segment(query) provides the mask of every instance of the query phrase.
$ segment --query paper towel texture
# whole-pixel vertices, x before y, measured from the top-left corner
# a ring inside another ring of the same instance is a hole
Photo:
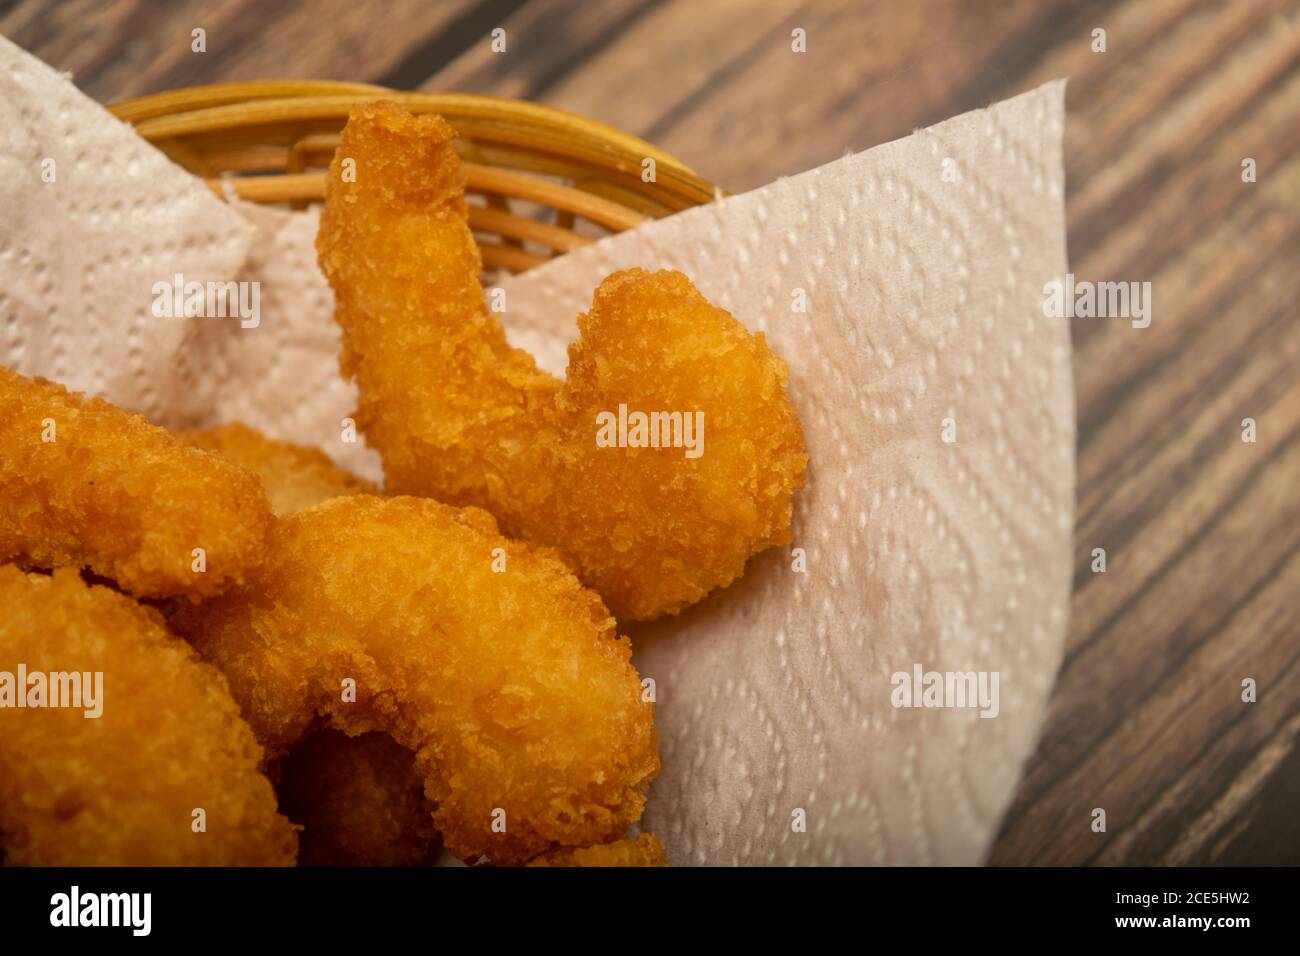
[[[197,330],[203,341],[188,342],[182,375],[193,384],[190,393],[203,398],[190,417],[203,426],[241,420],[272,437],[323,449],[335,462],[372,481],[383,482],[379,454],[365,446],[359,433],[354,442],[345,439],[356,431],[342,426],[356,408],[356,388],[339,375],[337,356],[341,347],[341,331],[332,318],[333,294],[316,264],[314,244],[319,222],[319,211],[296,213],[234,200],[232,205],[256,227],[256,237],[238,279],[257,282],[261,291],[261,324],[247,330],[225,323],[208,323]]]
[[[42,375],[137,410],[164,424],[185,424],[193,384],[173,364],[177,356],[195,352],[189,340],[198,329],[195,321],[157,319],[152,314],[154,284],[182,273],[188,282],[230,279],[244,260],[256,230],[197,180],[75,88],[69,80],[0,36],[0,358],[7,367],[28,375]]]
[[[807,173],[604,240],[504,283],[510,327],[554,372],[598,281],[612,270],[634,266],[680,268],[713,301],[765,336],[791,369],[791,394],[803,421],[810,457],[810,483],[796,499],[795,547],[806,552],[807,572],[795,573],[790,549],[752,559],[744,579],[683,615],[635,632],[637,667],[656,682],[663,771],[653,788],[643,826],[663,839],[671,864],[973,864],[982,862],[1038,733],[1062,653],[1071,589],[1075,424],[1068,324],[1042,315],[1043,285],[1066,271],[1061,147],[1064,83],[1059,82]],[[923,671],[998,672],[1000,709],[996,718],[979,718],[975,709],[894,708],[890,675]],[[807,295],[807,313],[792,311],[798,289]]]
[[[645,225],[506,280],[510,337],[556,373],[599,279],[624,266],[680,268],[709,298],[758,331],[787,362],[811,457],[809,484],[796,498],[795,544],[752,560],[745,578],[683,615],[635,631],[637,665],[656,681],[663,773],[652,791],[644,827],[663,838],[671,864],[976,863],[982,860],[1037,734],[1062,651],[1070,589],[1074,478],[1074,414],[1068,325],[1042,316],[1042,286],[1066,271],[1061,153],[1063,83],[1055,84],[747,194]],[[374,454],[341,438],[356,395],[337,375],[338,333],[312,248],[318,215],[225,205],[57,75],[0,38],[4,177],[0,184],[0,363],[99,394],[171,426],[243,420],[277,437],[315,445],[364,476],[379,476]],[[261,284],[261,323],[250,330],[226,320],[160,320],[149,314],[150,285],[179,271],[198,279],[235,276]],[[895,708],[890,675],[922,670],[998,673],[999,713],[985,720],[973,709]],[[41,183],[40,162],[55,158],[58,184]]]

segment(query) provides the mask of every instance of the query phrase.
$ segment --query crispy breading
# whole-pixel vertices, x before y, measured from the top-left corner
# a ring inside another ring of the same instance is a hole
[[[301,740],[281,763],[279,791],[283,813],[304,828],[300,836],[299,866],[421,866],[433,863],[442,844],[432,824],[433,804],[425,797],[412,752],[398,745],[387,734],[372,732],[353,737],[328,727]]]
[[[315,448],[271,439],[240,421],[212,428],[177,432],[177,437],[187,444],[216,454],[243,467],[257,475],[266,490],[273,512],[280,517],[335,497],[352,494],[374,494],[377,490],[373,484],[334,464],[324,452]]]
[[[381,729],[412,751],[428,797],[438,804],[433,821],[452,853],[465,860],[518,864],[558,846],[583,846],[615,838],[642,815],[646,788],[659,769],[652,703],[645,701],[627,641],[616,637],[613,620],[595,593],[585,589],[551,550],[501,537],[491,516],[477,509],[458,509],[423,498],[352,496],[327,502],[278,521],[264,569],[248,587],[178,613],[170,622],[224,673],[255,732],[272,757],[285,753],[321,715],[349,734]]]
[[[200,449],[187,447],[165,430],[101,400],[89,398],[42,379],[29,379],[0,367],[0,561],[18,559],[34,567],[87,567],[138,597],[158,598],[179,595],[196,599],[215,594],[240,581],[260,561],[273,518],[267,498],[255,475]]]
[[[73,569],[26,574],[11,564],[0,569],[0,670],[14,676],[11,692],[24,692],[15,679],[21,664],[28,674],[58,672],[102,673],[101,715],[85,717],[85,696],[81,708],[14,707],[15,697],[0,709],[0,837],[8,865],[293,865],[298,844],[293,826],[279,813],[271,783],[258,769],[262,753],[219,671],[201,660],[191,647],[167,632],[158,613],[107,587],[87,585]],[[196,832],[199,808],[205,830]],[[0,702],[7,700],[0,676]]]
[[[304,829],[300,836],[299,864],[305,866],[416,866],[432,862],[442,843],[430,820],[433,806],[424,796],[412,753],[379,732],[352,737],[328,728],[301,740],[279,764],[279,794],[284,812]],[[276,516],[284,516],[336,497],[376,491],[374,485],[333,464],[323,452],[313,448],[271,439],[243,423],[236,422],[214,428],[179,432],[178,437],[187,444],[213,452],[252,471],[262,481]]]
[[[630,270],[609,276],[595,292],[591,310],[578,318],[579,340],[570,347],[568,377],[563,383],[537,369],[531,355],[507,345],[501,325],[485,307],[480,282],[481,258],[468,225],[464,173],[451,146],[453,131],[439,116],[414,117],[392,103],[376,102],[354,108],[330,170],[317,248],[320,263],[335,292],[335,316],[343,331],[342,370],[359,388],[358,424],[384,461],[387,491],[485,508],[497,517],[507,534],[560,548],[576,559],[583,581],[599,592],[619,619],[638,620],[676,612],[739,577],[749,556],[791,538],[792,495],[803,484],[806,459],[801,428],[787,393],[788,369],[759,336],[707,301],[682,273]],[[621,405],[631,412],[704,416],[702,455],[689,456],[685,447],[600,447],[598,415],[617,415]],[[355,177],[342,177],[344,160],[355,163]]]
[[[555,850],[527,863],[529,867],[663,867],[667,865],[662,844],[657,837],[643,832],[636,838],[627,838],[610,843],[583,848]]]

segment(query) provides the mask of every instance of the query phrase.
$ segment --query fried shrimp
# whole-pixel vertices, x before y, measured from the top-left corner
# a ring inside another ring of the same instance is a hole
[[[531,861],[526,865],[532,867],[666,867],[664,848],[658,838],[644,832],[640,836],[585,848],[556,850]]]
[[[185,444],[214,453],[251,471],[262,481],[274,513],[280,517],[335,497],[352,494],[376,493],[375,485],[337,466],[319,449],[271,439],[239,421],[209,429],[183,431],[176,434]]]
[[[245,577],[261,558],[273,516],[258,480],[244,469],[198,449],[186,447],[168,432],[106,402],[69,392],[60,385],[0,369],[0,561],[18,559],[35,567],[87,567],[140,598],[183,595],[196,599],[218,593]]]
[[[627,641],[616,638],[613,620],[595,593],[585,589],[551,550],[500,537],[492,517],[476,508],[458,509],[426,499],[355,496],[335,499],[277,521],[265,566],[250,586],[177,613],[170,623],[227,676],[245,716],[272,758],[284,754],[321,715],[350,735],[380,729],[414,753],[426,796],[437,804],[433,821],[452,853],[464,860],[516,864],[560,846],[584,846],[617,838],[641,815],[648,785],[659,769],[652,704],[645,701]]]
[[[304,828],[300,836],[299,864],[303,866],[419,866],[432,862],[442,844],[431,822],[432,805],[423,794],[423,784],[415,769],[413,754],[380,732],[351,737],[328,728],[312,734],[295,746],[279,764],[279,794],[284,813]],[[318,449],[271,439],[243,423],[236,422],[214,428],[179,432],[178,437],[187,444],[208,450],[253,472],[262,482],[276,516],[284,516],[339,496],[375,492],[374,485],[336,466]]]
[[[0,772],[0,835],[7,864],[29,865],[293,865],[298,843],[293,825],[278,813],[272,785],[258,768],[262,753],[219,671],[200,660],[192,648],[167,632],[158,613],[107,587],[86,585],[74,570],[26,574],[13,565],[0,567]]]
[[[578,318],[580,337],[570,348],[568,377],[563,383],[537,369],[531,355],[507,345],[502,327],[482,302],[480,255],[468,225],[464,174],[451,145],[453,131],[439,116],[414,117],[390,102],[354,108],[330,170],[317,248],[321,268],[334,288],[337,320],[343,329],[342,371],[359,387],[358,424],[383,458],[389,493],[428,495],[451,504],[480,506],[496,516],[506,534],[559,548],[575,559],[581,576],[621,619],[640,620],[678,611],[738,577],[751,554],[789,540],[793,493],[803,484],[806,459],[800,424],[787,395],[788,370],[760,335],[751,335],[733,316],[709,303],[681,273],[631,270],[610,275],[595,292],[591,310]],[[344,161],[355,162],[356,176],[342,177]]]

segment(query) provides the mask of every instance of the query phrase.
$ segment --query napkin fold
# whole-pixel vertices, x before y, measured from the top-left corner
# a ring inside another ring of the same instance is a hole
[[[189,341],[199,328],[193,320],[159,319],[154,314],[158,283],[229,280],[244,262],[257,229],[123,123],[78,91],[70,80],[0,36],[0,363],[23,374],[44,376],[132,408],[163,424],[183,425],[195,408],[196,367],[176,365],[177,355],[192,355]]]
[[[1063,651],[1071,593],[1075,418],[1068,323],[1043,316],[1043,287],[1066,270],[1062,153],[1063,80],[797,176],[611,237],[507,281],[508,325],[552,371],[561,372],[576,313],[589,308],[593,288],[610,271],[632,267],[680,269],[712,300],[766,338],[791,367],[791,393],[803,423],[811,461],[809,485],[797,496],[793,545],[752,559],[742,580],[680,616],[635,631],[636,665],[656,682],[663,771],[653,788],[643,826],[662,837],[672,864],[976,864],[983,861],[1037,736]],[[945,682],[939,703],[955,703],[957,687],[985,688],[990,707],[924,707],[931,674]],[[922,706],[896,706],[905,686]]]

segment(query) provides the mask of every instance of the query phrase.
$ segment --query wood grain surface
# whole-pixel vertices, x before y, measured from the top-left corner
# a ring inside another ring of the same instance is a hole
[[[1070,260],[1077,279],[1152,282],[1153,321],[1143,330],[1118,320],[1076,319],[1073,324],[1079,431],[1075,590],[1066,656],[1043,735],[991,854],[994,864],[1300,863],[1300,322],[1300,4],[1294,0],[1113,0],[1109,2],[771,2],[764,0],[570,2],[322,0],[314,3],[0,0],[0,32],[62,70],[102,102],[198,83],[275,78],[330,78],[521,97],[574,110],[647,138],[730,191],[748,189],[1063,76],[1069,78],[1066,140]],[[507,29],[508,54],[490,53],[489,33]],[[790,31],[807,30],[807,54],[790,53]],[[206,29],[208,53],[191,53],[190,30]],[[1258,682],[1258,703],[1242,702],[1242,679]],[[1107,810],[1107,833],[1089,828],[1096,806]],[[1091,571],[1092,549],[1106,549],[1107,572]],[[1257,182],[1242,182],[1242,160],[1256,160]],[[1106,53],[1091,50],[1094,28],[1106,29]],[[1241,441],[1245,418],[1257,422],[1257,442]]]

